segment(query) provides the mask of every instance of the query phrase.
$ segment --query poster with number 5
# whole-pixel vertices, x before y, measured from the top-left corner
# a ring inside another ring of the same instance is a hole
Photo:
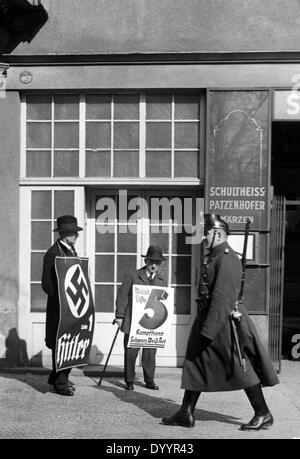
[[[174,311],[174,289],[169,287],[142,285],[133,285],[132,290],[132,315],[131,326],[128,343],[128,347],[133,348],[165,348],[173,317]]]

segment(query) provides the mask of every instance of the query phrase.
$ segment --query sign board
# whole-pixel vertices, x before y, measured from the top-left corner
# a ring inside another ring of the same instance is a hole
[[[244,230],[248,218],[251,223],[251,229],[258,231],[268,230],[268,181],[269,171],[268,150],[269,128],[268,124],[269,110],[269,91],[210,91],[209,100],[209,130],[207,154],[206,201],[206,211],[211,213],[220,214],[222,218],[226,220],[232,230]]]
[[[280,90],[282,91],[274,91],[274,101],[273,120],[300,120],[300,91],[296,90],[288,91]]]
[[[55,268],[58,282],[58,286],[60,309],[60,317],[56,340],[55,354],[56,370],[59,370],[88,364],[88,359],[92,343],[94,329],[95,315],[94,304],[88,274],[88,259],[79,257],[56,257],[55,262]]]
[[[169,287],[142,285],[134,285],[132,287],[132,314],[131,325],[128,343],[128,347],[133,348],[165,348],[173,317],[174,311],[174,289]]]

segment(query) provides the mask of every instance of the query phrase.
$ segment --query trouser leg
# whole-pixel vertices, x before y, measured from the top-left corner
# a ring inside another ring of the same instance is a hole
[[[180,426],[185,427],[190,427],[188,428],[194,427],[195,422],[194,415],[194,411],[198,400],[201,393],[200,391],[193,391],[185,390],[184,396],[182,402],[181,408],[171,417],[166,417],[162,419],[162,423],[166,425]]]
[[[155,365],[156,349],[143,348],[142,353],[142,363],[144,379],[145,383],[151,383],[154,381]]]
[[[71,371],[71,368],[62,370],[56,371],[55,360],[55,351],[53,348],[52,353],[52,369],[51,378],[55,390],[62,390],[68,387],[69,385],[69,375]]]
[[[265,429],[271,426],[274,422],[273,417],[269,410],[264,397],[261,386],[262,385],[258,384],[244,390],[253,408],[255,414],[251,420],[246,424],[241,424],[241,430],[256,430]]]
[[[183,399],[181,407],[181,411],[189,413],[193,415],[197,402],[201,393],[200,391],[193,391],[185,390]]]
[[[264,416],[265,414],[269,413],[269,409],[267,405],[263,394],[262,389],[260,384],[256,384],[258,385],[253,386],[244,390],[253,408],[256,415],[259,416]]]
[[[126,383],[131,383],[134,381],[135,373],[135,365],[137,356],[139,352],[139,348],[128,348],[127,346],[129,338],[129,334],[124,334],[124,378]]]

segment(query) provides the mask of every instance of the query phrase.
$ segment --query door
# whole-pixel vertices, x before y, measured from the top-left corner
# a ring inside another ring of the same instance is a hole
[[[281,351],[282,329],[283,286],[284,253],[285,227],[285,198],[281,196],[274,196],[272,204],[271,219],[270,250],[270,296],[269,319],[269,352],[271,360],[275,369],[280,373],[281,365]]]
[[[117,328],[112,324],[114,317],[116,295],[124,277],[129,270],[142,267],[147,249],[150,244],[161,245],[167,260],[161,264],[161,271],[168,285],[175,289],[175,312],[167,347],[157,352],[157,366],[181,366],[184,358],[186,343],[195,312],[194,299],[196,295],[197,274],[199,270],[197,264],[199,260],[197,238],[191,238],[193,213],[203,211],[203,199],[190,192],[170,193],[159,191],[152,192],[139,189],[130,191],[102,190],[91,192],[88,197],[88,206],[90,210],[88,218],[88,255],[91,261],[91,278],[94,291],[96,314],[96,323],[94,341],[91,353],[91,363],[104,364]],[[123,365],[123,334],[119,334],[110,358],[110,365]]]
[[[284,284],[283,307],[283,320],[282,353],[283,357],[291,359],[299,360],[300,356],[299,352],[298,339],[300,332],[300,310],[299,306],[300,300],[300,272],[299,268],[300,250],[300,201],[286,201],[286,220],[285,247],[284,270]]]
[[[57,217],[68,213],[77,217],[79,226],[84,226],[85,219],[84,206],[84,187],[54,186],[37,186],[33,187],[23,186],[20,190],[20,243],[18,319],[18,327],[20,338],[25,340],[30,366],[42,366],[51,367],[51,351],[45,345],[45,326],[47,297],[41,287],[41,281],[44,255],[48,249],[55,241],[58,235],[53,230],[56,226]],[[77,252],[81,255],[85,255],[84,248],[84,230],[76,243]]]

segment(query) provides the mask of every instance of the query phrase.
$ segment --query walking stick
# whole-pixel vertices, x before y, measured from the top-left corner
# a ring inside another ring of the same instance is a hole
[[[100,386],[102,382],[109,359],[113,348],[117,337],[120,329],[119,330],[119,325],[118,327],[114,337],[110,350],[108,355],[103,369],[102,374],[99,380],[97,385]],[[116,322],[114,319],[113,324],[117,323]]]

